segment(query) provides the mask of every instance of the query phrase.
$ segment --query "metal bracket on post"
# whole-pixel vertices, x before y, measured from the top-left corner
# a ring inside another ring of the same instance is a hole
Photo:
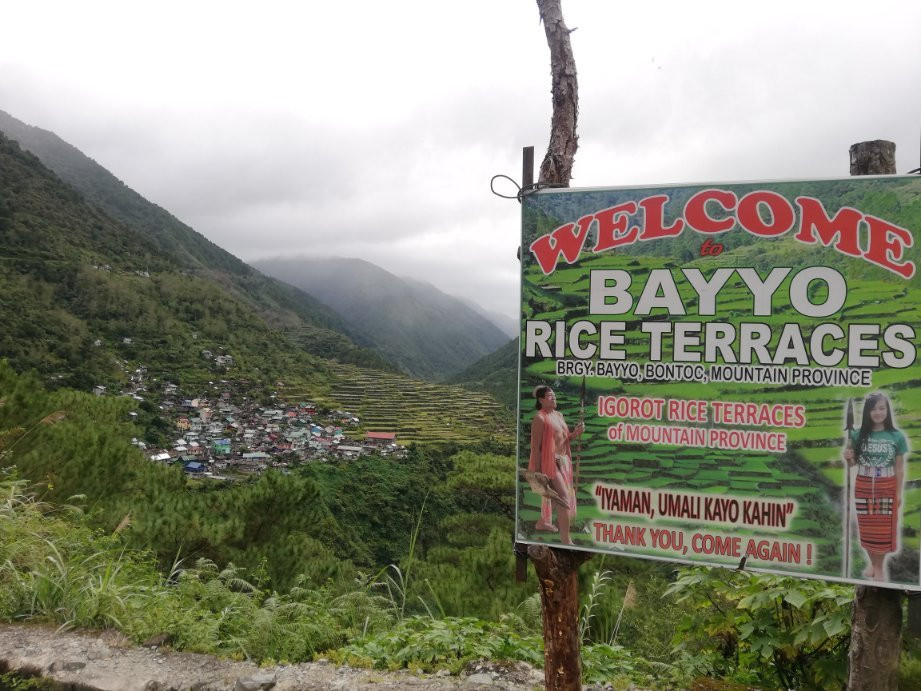
[[[527,548],[523,543],[514,542],[514,552],[516,559],[516,573],[515,571],[516,582],[522,583],[527,581],[527,571],[528,559]],[[523,147],[522,156],[522,189],[533,184],[534,164],[534,146]],[[519,245],[517,256],[519,261],[521,260],[521,246]]]
[[[525,146],[522,151],[522,189],[529,189],[534,183],[534,146]]]
[[[514,552],[516,559],[516,570],[515,574],[516,582],[521,583],[526,582],[527,578],[527,571],[528,561],[527,547],[522,543],[514,542]]]
[[[908,634],[916,638],[921,637],[921,592],[912,592],[908,594],[907,620],[907,630]]]
[[[529,189],[533,186],[534,168],[534,146],[525,146],[522,151],[522,179],[521,190]],[[519,245],[517,252],[517,257],[520,262],[521,259],[521,246]]]

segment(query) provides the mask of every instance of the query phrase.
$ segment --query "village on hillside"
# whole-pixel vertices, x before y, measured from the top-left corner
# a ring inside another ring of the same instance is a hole
[[[189,398],[175,383],[150,381],[158,390],[160,415],[169,425],[171,441],[166,448],[153,447],[138,438],[131,442],[144,451],[151,461],[166,464],[180,464],[187,475],[220,480],[234,480],[260,473],[270,468],[285,469],[303,463],[355,458],[370,453],[403,458],[407,448],[397,443],[396,433],[387,431],[360,431],[361,420],[356,414],[345,410],[327,410],[310,401],[287,403],[274,393],[269,404],[236,394],[234,382],[226,380],[209,383],[216,394]],[[130,374],[130,383],[118,393],[142,401],[150,393],[146,380],[147,368],[141,365]],[[100,396],[107,395],[106,387],[96,386],[94,393]]]

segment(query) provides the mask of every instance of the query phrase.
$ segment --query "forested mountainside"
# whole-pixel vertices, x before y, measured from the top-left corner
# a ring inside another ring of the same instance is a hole
[[[30,154],[0,134],[0,316],[0,357],[5,357],[20,371],[35,368],[49,384],[87,390],[95,385],[114,385],[126,380],[128,363],[140,363],[177,382],[192,382],[222,376],[227,364],[216,364],[216,355],[230,356],[235,377],[270,387],[277,380],[294,376],[324,389],[326,363],[293,345],[283,333],[270,327],[251,303],[238,298],[214,278],[177,267],[175,259],[156,244],[87,202]]]
[[[494,351],[507,341],[507,336],[493,323],[460,300],[444,293],[430,285],[402,279],[366,261],[346,258],[316,258],[298,257],[264,260],[254,263],[256,267],[315,296],[340,314],[354,338],[368,344],[407,373],[429,379],[441,380],[463,369],[480,358]]]
[[[471,300],[461,297],[459,299],[476,312],[487,318],[494,324],[509,338],[516,337],[519,329],[519,320],[517,316],[513,317],[497,311],[487,309]]]
[[[262,274],[183,223],[167,211],[142,197],[107,170],[53,133],[24,123],[0,110],[0,132],[33,154],[62,180],[79,193],[83,200],[123,223],[125,227],[147,241],[140,246],[155,246],[168,258],[170,267],[185,274],[219,282],[224,290],[249,307],[256,315],[260,323],[287,331],[296,344],[314,354],[355,364],[393,370],[392,366],[373,352],[356,346],[345,333],[345,326],[339,315],[306,293]]]
[[[155,395],[95,397],[88,390],[99,384],[143,392],[131,380],[140,365],[146,369],[145,385],[167,380],[192,394],[223,378],[222,389],[268,404],[280,379],[287,390],[332,403],[341,392],[348,368],[315,357],[293,346],[283,333],[266,326],[254,309],[207,278],[174,268],[173,257],[86,201],[13,141],[0,137],[0,323],[0,460],[31,483],[43,482],[43,498],[56,502],[78,495],[91,504],[95,522],[110,531],[129,513],[132,527],[124,532],[135,546],[150,548],[164,561],[181,552],[254,568],[265,558],[272,581],[285,584],[308,568],[318,584],[349,569],[348,560],[374,568],[398,559],[413,530],[414,516],[424,505],[446,519],[467,501],[447,487],[426,501],[434,484],[447,482],[443,455],[431,461],[411,448],[403,459],[374,456],[338,463],[305,464],[296,474],[271,470],[247,482],[188,487],[180,467],[166,468],[148,459],[130,440],[145,434],[138,417],[156,415]],[[425,544],[434,541],[439,530],[435,521],[423,530]],[[409,421],[417,427],[434,424],[417,411]],[[479,440],[498,428],[478,426]],[[451,432],[467,429],[456,414]]]
[[[461,372],[449,378],[447,383],[459,384],[467,388],[486,391],[498,401],[514,412],[517,404],[518,346],[519,342],[517,336],[494,352],[477,361]]]

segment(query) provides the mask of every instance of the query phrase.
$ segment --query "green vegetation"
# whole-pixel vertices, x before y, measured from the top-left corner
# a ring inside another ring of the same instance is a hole
[[[449,383],[460,385],[473,390],[486,391],[511,411],[515,411],[517,406],[518,339],[516,337],[494,352],[481,359],[462,372],[448,379]]]
[[[0,570],[0,614],[4,619],[35,618],[70,627],[119,628],[138,642],[166,632],[174,648],[265,660],[272,659],[307,660],[314,652],[336,646],[372,626],[375,630],[389,620],[379,598],[364,590],[346,594],[294,586],[282,595],[260,587],[259,580],[231,565],[219,568],[210,560],[200,559],[190,566],[178,559],[167,572],[158,569],[148,553],[127,549],[122,533],[103,534],[91,528],[77,511],[40,502],[23,493],[24,482],[2,479]]]
[[[443,293],[431,285],[400,278],[368,262],[359,259],[298,257],[262,260],[255,263],[256,267],[313,295],[341,315],[349,333],[355,341],[370,346],[411,375],[437,381],[457,372],[503,345],[508,339],[493,323],[460,300]]]
[[[841,688],[845,680],[853,590],[849,587],[813,581],[696,568],[684,571],[666,591],[692,606],[692,612],[683,619],[678,629],[683,638],[679,649],[708,655],[713,669],[726,676],[749,683],[763,683],[766,663],[772,668],[777,686],[784,688]],[[707,635],[705,639],[698,637],[702,631]]]
[[[250,483],[226,487],[190,488],[181,470],[152,463],[128,441],[140,433],[127,416],[134,401],[128,398],[101,398],[64,389],[46,393],[32,376],[17,376],[6,363],[0,361],[0,430],[4,430],[4,465],[14,462],[25,479],[42,485],[41,497],[45,502],[66,503],[72,496],[81,495],[95,524],[108,531],[127,520],[124,536],[131,545],[152,550],[164,565],[178,553],[254,567],[266,560],[271,577],[280,582],[291,582],[307,566],[321,576],[340,563],[330,555],[330,546],[336,543],[336,527],[327,525],[328,509],[316,499],[317,488],[306,478],[267,473]]]
[[[166,633],[169,645],[177,649],[223,655],[260,662],[309,660],[320,654],[335,660],[386,668],[406,668],[433,671],[446,667],[456,672],[467,662],[481,658],[523,660],[539,665],[542,658],[541,641],[533,600],[498,621],[417,614],[419,606],[408,605],[400,590],[380,590],[381,579],[332,582],[320,587],[307,587],[302,580],[283,592],[269,588],[255,573],[201,559],[190,565],[179,559],[165,572],[158,569],[148,553],[126,548],[122,532],[103,534],[89,526],[87,517],[74,508],[52,506],[24,493],[24,483],[8,477],[0,481],[0,619],[9,620],[26,618],[69,627],[119,628],[137,642]],[[675,678],[664,671],[673,665],[655,665],[619,646],[588,644],[585,659],[587,679],[646,684]]]
[[[49,504],[26,492],[26,483],[8,474],[0,482],[0,616],[4,621],[28,619],[69,627],[118,628],[138,642],[164,633],[173,648],[265,662],[295,662],[321,656],[349,664],[434,671],[445,668],[458,672],[468,661],[485,658],[527,661],[539,665],[542,659],[539,610],[533,584],[520,590],[520,602],[498,617],[447,616],[439,612],[431,594],[427,602],[385,582],[383,576],[331,579],[319,587],[301,579],[285,591],[272,588],[259,568],[252,572],[202,559],[192,562],[179,558],[162,570],[148,552],[128,548],[124,529],[104,533],[92,527],[91,517],[73,506]],[[805,688],[839,688],[844,671],[851,593],[845,587],[725,571],[685,570],[669,585],[666,570],[651,564],[607,560],[588,565],[582,617],[584,678],[588,682],[684,689],[705,675],[740,684]],[[902,681],[906,689],[917,681],[917,665],[907,656]],[[412,564],[404,561],[404,578],[390,583],[407,585]]]
[[[327,379],[326,362],[306,353],[308,348],[328,357],[335,348],[338,361],[375,366],[383,364],[380,356],[354,346],[345,336],[329,329],[337,327],[334,317],[296,311],[291,305],[303,293],[283,284],[268,290],[267,279],[227,254],[245,269],[229,277],[217,270],[194,269],[157,245],[155,234],[142,234],[86,202],[31,155],[0,134],[0,314],[4,327],[0,335],[0,355],[9,359],[19,371],[37,370],[49,384],[87,390],[95,385],[118,386],[127,381],[127,373],[141,364],[178,384],[197,385],[227,374],[227,369],[202,356],[203,351],[233,356],[232,377],[269,387],[278,379],[309,384],[321,395]]]
[[[360,412],[363,430],[371,431],[396,432],[398,443],[407,444],[413,442],[433,444],[454,443],[466,443],[493,438],[506,443],[510,441],[512,420],[508,412],[486,393],[470,391],[457,386],[441,385],[379,370],[363,369],[346,365],[332,368],[329,396],[346,409]],[[295,399],[298,394],[296,390],[288,390],[285,394]]]
[[[514,460],[502,446],[427,451],[417,447],[402,461],[365,457],[356,462],[306,465],[291,475],[269,474],[237,487],[190,490],[180,474],[143,460],[126,441],[132,430],[124,411],[128,402],[63,391],[43,392],[33,379],[0,365],[0,466],[17,465],[0,483],[0,617],[6,620],[29,618],[70,626],[117,627],[138,641],[167,632],[172,647],[263,661],[298,661],[322,654],[332,659],[387,668],[458,669],[481,656],[540,662],[539,608],[533,574],[526,585],[513,583],[514,558],[509,548],[514,494],[510,481]],[[748,684],[773,684],[783,678],[806,687],[827,688],[841,678],[851,596],[848,588],[727,572],[684,571],[677,578],[662,564],[602,557],[583,567],[582,633],[586,681],[682,689],[702,675]],[[79,450],[65,451],[67,439]]]

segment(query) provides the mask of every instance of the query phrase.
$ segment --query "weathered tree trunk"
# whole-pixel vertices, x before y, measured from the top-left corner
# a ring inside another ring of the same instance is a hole
[[[539,182],[569,186],[578,140],[576,132],[578,107],[578,88],[575,62],[569,36],[571,32],[566,26],[563,19],[560,0],[536,0],[543,23],[551,55],[552,98],[553,106],[550,141],[547,152],[540,167]]]
[[[855,176],[859,175],[896,174],[895,155],[895,143],[883,140],[875,140],[854,144],[849,148],[850,164],[850,174]]]
[[[902,610],[901,603],[902,595],[900,591],[869,586],[857,586],[853,607],[851,641],[848,658],[849,666],[847,689],[857,691],[890,691],[898,688],[898,676],[901,641]]]
[[[849,664],[847,689],[853,691],[892,691],[898,688],[898,673],[901,642],[902,608],[902,593],[897,590],[858,585],[853,605],[851,638],[848,658]],[[850,171],[852,175],[895,174],[895,143],[877,140],[855,144],[850,147]]]
[[[540,545],[530,545],[528,553],[534,563],[539,581],[543,615],[543,630],[545,650],[544,659],[545,688],[549,691],[579,691],[581,687],[581,669],[579,627],[579,602],[578,567],[591,556],[587,553],[553,548]]]
[[[581,687],[581,661],[580,656],[578,567],[590,557],[586,553],[531,545],[528,550],[539,579],[542,604],[545,652],[545,686],[548,691],[579,691]],[[560,0],[537,0],[551,55],[552,94],[553,110],[548,149],[540,168],[538,182],[569,186],[577,143],[577,120],[578,90],[575,65],[568,29],[563,20]]]

